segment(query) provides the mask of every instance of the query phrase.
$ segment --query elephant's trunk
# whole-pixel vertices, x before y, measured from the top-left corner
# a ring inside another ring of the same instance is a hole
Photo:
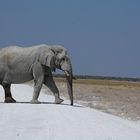
[[[66,78],[67,82],[67,87],[70,100],[70,105],[73,105],[73,79],[72,70],[71,72],[65,71]]]

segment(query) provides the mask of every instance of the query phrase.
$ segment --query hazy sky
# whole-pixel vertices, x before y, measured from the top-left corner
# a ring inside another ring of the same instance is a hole
[[[137,77],[140,77],[140,0],[0,0],[0,47],[3,47],[11,45],[15,45],[28,46],[46,43],[47,44],[60,44],[67,48],[70,54],[72,60],[74,73],[77,74],[100,75],[105,76]]]

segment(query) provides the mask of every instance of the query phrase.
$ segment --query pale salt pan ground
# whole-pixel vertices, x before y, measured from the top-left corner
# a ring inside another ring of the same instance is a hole
[[[50,104],[54,101],[53,96],[45,95],[43,89],[40,97],[40,101],[44,102],[43,104],[30,104],[29,101],[31,100],[33,88],[27,85],[12,85],[12,90],[14,97],[19,103],[13,104],[7,104],[3,103],[3,91],[1,86],[0,89],[0,140],[59,140],[113,140],[111,139],[118,140],[140,140],[140,122],[133,122],[126,120],[92,109],[80,106],[81,105],[71,106],[69,105],[69,101],[66,101],[61,105]],[[50,103],[45,103],[45,102],[49,102]]]

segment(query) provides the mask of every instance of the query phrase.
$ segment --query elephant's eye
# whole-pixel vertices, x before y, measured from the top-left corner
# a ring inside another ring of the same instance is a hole
[[[65,61],[65,58],[62,58],[62,61]]]

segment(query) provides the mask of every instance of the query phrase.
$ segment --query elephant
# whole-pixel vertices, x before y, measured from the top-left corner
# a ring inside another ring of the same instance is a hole
[[[55,100],[54,102],[55,104],[59,104],[63,102],[64,100],[60,98],[59,91],[56,85],[51,72],[55,72],[56,68],[62,70],[65,74],[66,79],[67,83],[67,87],[70,100],[70,105],[73,105],[73,81],[72,66],[70,58],[68,55],[67,51],[63,46],[59,45],[50,45],[42,44],[37,46],[25,47],[13,46],[2,48],[0,50],[0,83],[2,86],[5,92],[5,98],[4,102],[7,103],[13,103],[17,101],[12,97],[11,90],[11,84],[18,84],[26,82],[32,80],[34,80],[34,87],[33,96],[31,102],[32,103],[41,103],[38,99],[40,92],[41,89],[43,84],[49,88],[52,92],[54,96]]]

